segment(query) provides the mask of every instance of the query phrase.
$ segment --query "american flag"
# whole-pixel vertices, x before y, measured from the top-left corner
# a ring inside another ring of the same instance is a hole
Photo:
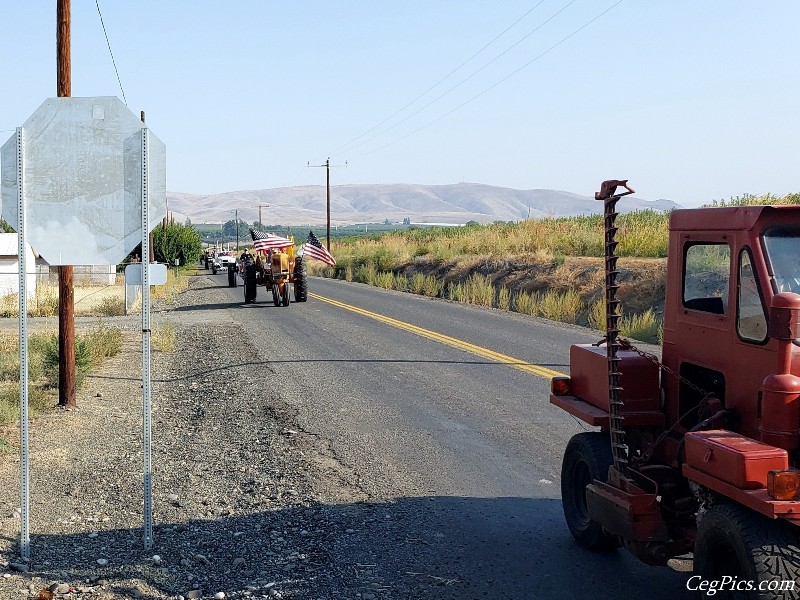
[[[330,266],[334,266],[336,262],[335,258],[330,253],[322,244],[311,230],[306,242],[303,247],[303,255],[311,257],[326,263]]]
[[[254,247],[256,250],[267,251],[271,249],[285,248],[294,245],[293,241],[286,238],[269,233],[254,230],[250,228],[250,233],[254,243]]]

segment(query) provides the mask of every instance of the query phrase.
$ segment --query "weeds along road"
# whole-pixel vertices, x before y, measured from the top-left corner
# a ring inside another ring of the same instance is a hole
[[[340,281],[310,278],[310,301],[275,308],[265,287],[258,287],[257,304],[243,304],[243,288],[226,288],[227,276],[208,274],[208,281],[219,283],[219,304],[191,307],[175,318],[202,321],[209,310],[244,324],[256,355],[293,383],[273,391],[268,380],[262,382],[265,393],[278,395],[293,408],[298,427],[322,440],[370,501],[392,503],[395,538],[371,540],[363,549],[362,564],[390,571],[435,578],[444,583],[432,597],[450,598],[446,582],[462,582],[453,598],[562,598],[673,599],[685,597],[686,574],[642,565],[623,551],[601,556],[581,550],[573,542],[565,524],[560,503],[559,476],[563,449],[571,435],[586,428],[548,403],[549,379],[553,372],[568,373],[568,350],[570,343],[598,341],[596,332],[510,313],[462,305]]]

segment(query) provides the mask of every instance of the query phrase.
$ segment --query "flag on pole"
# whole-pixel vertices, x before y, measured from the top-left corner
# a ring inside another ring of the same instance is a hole
[[[306,242],[303,247],[303,255],[311,257],[326,263],[330,266],[334,266],[336,264],[336,260],[317,238],[311,230]]]
[[[267,251],[273,249],[285,248],[294,245],[293,241],[286,238],[269,233],[257,231],[250,229],[250,233],[254,243],[254,247],[256,250]]]

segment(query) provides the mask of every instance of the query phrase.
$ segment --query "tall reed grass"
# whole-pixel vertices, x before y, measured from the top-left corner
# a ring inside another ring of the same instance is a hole
[[[332,251],[337,260],[336,276],[346,278],[352,273],[353,280],[358,280],[357,271],[362,265],[373,264],[377,271],[389,271],[420,256],[442,261],[464,256],[505,257],[514,255],[587,256],[602,257],[604,252],[604,236],[602,215],[566,217],[482,226],[411,229],[377,236],[349,238],[334,242]],[[647,210],[620,215],[617,220],[620,256],[663,257],[667,254],[668,214]]]

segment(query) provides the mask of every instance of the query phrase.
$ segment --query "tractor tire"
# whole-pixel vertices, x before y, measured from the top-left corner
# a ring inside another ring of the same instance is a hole
[[[561,492],[563,509],[568,528],[578,544],[584,548],[597,551],[613,551],[621,544],[617,537],[605,531],[600,524],[590,518],[588,511],[585,487],[594,480],[606,482],[609,467],[613,464],[609,434],[601,432],[583,432],[573,436],[568,443],[563,459],[561,477]]]
[[[703,581],[721,581],[724,576],[729,581],[739,582],[739,587],[753,587],[757,589],[719,589],[725,585],[715,588],[713,598],[721,600],[739,598],[749,600],[787,600],[797,598],[797,590],[780,590],[781,582],[800,582],[800,542],[788,524],[767,518],[740,505],[731,503],[713,506],[705,513],[698,527],[694,551],[694,573]],[[698,591],[698,597],[708,597],[706,592]]]
[[[228,287],[237,287],[236,274],[236,270],[234,266],[229,266],[227,271],[228,281]]]
[[[285,282],[283,288],[281,299],[282,301],[282,305],[285,307],[289,306],[290,302],[290,287],[288,283],[289,282]]]
[[[211,270],[213,275],[216,275],[217,271],[216,267],[212,262]]]
[[[280,306],[281,300],[279,293],[278,283],[273,283],[272,286],[272,292],[273,302],[276,307]]]
[[[243,273],[244,295],[245,303],[255,303],[257,295],[257,283],[255,266],[251,264],[245,266]]]
[[[294,290],[294,294],[295,302],[306,302],[308,297],[308,279],[306,265],[302,257],[297,257],[296,259],[294,273],[295,277]]]

